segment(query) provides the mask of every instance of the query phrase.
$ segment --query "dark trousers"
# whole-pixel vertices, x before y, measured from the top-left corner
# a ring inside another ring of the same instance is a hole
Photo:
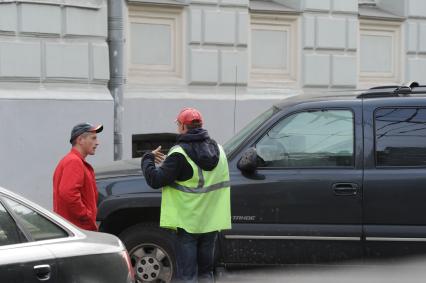
[[[177,282],[193,283],[200,282],[214,282],[214,277],[213,273],[214,269],[214,254],[216,241],[218,232],[214,232],[198,234],[191,234],[182,229],[178,229],[177,234],[177,241],[176,245],[177,257]]]

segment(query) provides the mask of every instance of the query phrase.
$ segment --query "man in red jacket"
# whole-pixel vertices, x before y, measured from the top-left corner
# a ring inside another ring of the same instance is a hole
[[[97,138],[97,134],[103,130],[103,125],[93,126],[88,123],[81,123],[72,128],[70,142],[72,146],[71,151],[60,161],[55,170],[53,178],[53,199],[54,211],[80,228],[87,230],[97,231],[98,228],[96,224],[97,206],[98,195],[94,171],[91,165],[84,160],[89,155],[94,155],[96,148],[99,144]]]

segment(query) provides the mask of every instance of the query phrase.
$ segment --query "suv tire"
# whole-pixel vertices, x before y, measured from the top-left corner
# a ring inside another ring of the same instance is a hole
[[[134,269],[137,283],[146,282],[170,282],[175,274],[176,268],[176,256],[174,247],[175,237],[171,231],[158,227],[158,224],[145,223],[143,224],[138,224],[124,230],[119,236],[125,245],[130,255],[132,265]]]

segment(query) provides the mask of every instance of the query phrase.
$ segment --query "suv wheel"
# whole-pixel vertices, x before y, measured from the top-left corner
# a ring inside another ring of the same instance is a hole
[[[127,229],[118,236],[123,242],[128,250],[135,273],[137,283],[148,282],[170,282],[175,273],[176,265],[175,267],[174,235],[169,231],[158,227],[154,224],[138,224]]]

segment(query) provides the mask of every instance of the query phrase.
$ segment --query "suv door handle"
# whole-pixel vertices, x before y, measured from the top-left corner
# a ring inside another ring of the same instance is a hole
[[[359,184],[351,183],[336,183],[332,185],[332,188],[336,196],[353,196],[357,195],[358,185]]]
[[[51,275],[51,269],[50,265],[46,264],[47,265],[40,265],[34,266],[34,271],[36,275],[38,280],[42,281],[46,281],[50,279]]]

